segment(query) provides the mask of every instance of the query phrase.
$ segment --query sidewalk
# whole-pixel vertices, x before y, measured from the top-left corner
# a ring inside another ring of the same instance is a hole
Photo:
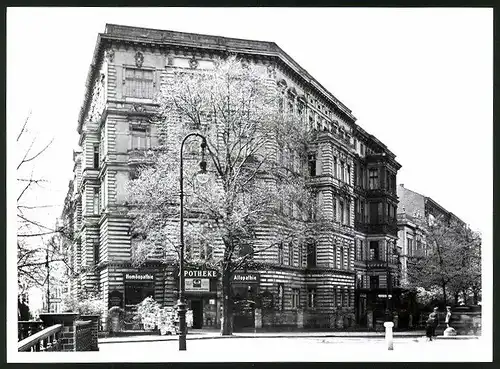
[[[204,330],[196,331],[190,330],[186,336],[187,340],[214,339],[245,338],[323,338],[333,337],[358,338],[385,338],[385,332],[342,332],[336,331],[314,332],[261,332],[253,333],[249,332],[241,333],[235,333],[231,336],[221,336],[219,330],[212,330],[208,331]],[[168,341],[171,340],[178,340],[178,335],[167,335],[163,336],[157,335],[144,335],[140,336],[110,337],[98,339],[99,344],[130,342]],[[425,331],[412,331],[408,332],[394,332],[394,338],[416,338],[425,336]],[[450,339],[463,339],[478,338],[474,336],[455,336]],[[438,336],[438,339],[449,339],[451,337]]]

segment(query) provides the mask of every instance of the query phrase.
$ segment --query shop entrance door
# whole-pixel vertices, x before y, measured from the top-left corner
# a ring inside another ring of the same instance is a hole
[[[191,308],[193,312],[193,329],[201,329],[203,325],[203,301],[201,300],[192,300],[191,303]]]

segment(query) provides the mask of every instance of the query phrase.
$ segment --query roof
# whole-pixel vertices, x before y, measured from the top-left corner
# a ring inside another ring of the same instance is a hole
[[[99,66],[102,61],[104,44],[109,41],[125,41],[156,45],[172,45],[238,53],[242,54],[259,55],[276,57],[299,76],[313,88],[328,99],[347,117],[354,123],[356,120],[351,111],[287,54],[274,42],[250,40],[172,31],[111,24],[106,24],[105,32],[98,35],[86,81],[84,102],[80,110],[78,120],[78,130],[80,134],[84,118],[89,106],[89,99],[92,92],[92,85]]]

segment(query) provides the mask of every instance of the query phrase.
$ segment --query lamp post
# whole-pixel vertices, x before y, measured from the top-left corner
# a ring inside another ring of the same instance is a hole
[[[190,133],[183,138],[180,149],[180,258],[179,265],[180,263],[179,272],[179,296],[178,307],[180,331],[179,340],[179,350],[182,351],[186,350],[186,305],[184,299],[184,291],[185,287],[184,282],[184,224],[183,226],[184,218],[183,206],[184,204],[183,175],[183,148],[187,139],[193,136],[199,136],[202,140],[201,146],[202,152],[202,159],[200,163],[200,173],[206,173],[205,150],[207,146],[206,138],[202,135],[197,133]]]

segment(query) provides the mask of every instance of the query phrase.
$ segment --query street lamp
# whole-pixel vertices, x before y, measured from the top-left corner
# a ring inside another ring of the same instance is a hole
[[[190,133],[183,138],[180,149],[180,256],[179,293],[178,309],[179,317],[180,334],[179,337],[179,350],[182,351],[186,350],[186,305],[184,299],[184,235],[184,214],[183,209],[184,201],[183,178],[183,148],[186,141],[189,137],[196,136],[200,137],[202,140],[201,146],[202,152],[202,159],[200,163],[200,170],[199,175],[200,182],[206,183],[208,180],[206,172],[205,150],[207,146],[206,138],[202,135],[197,133]]]

